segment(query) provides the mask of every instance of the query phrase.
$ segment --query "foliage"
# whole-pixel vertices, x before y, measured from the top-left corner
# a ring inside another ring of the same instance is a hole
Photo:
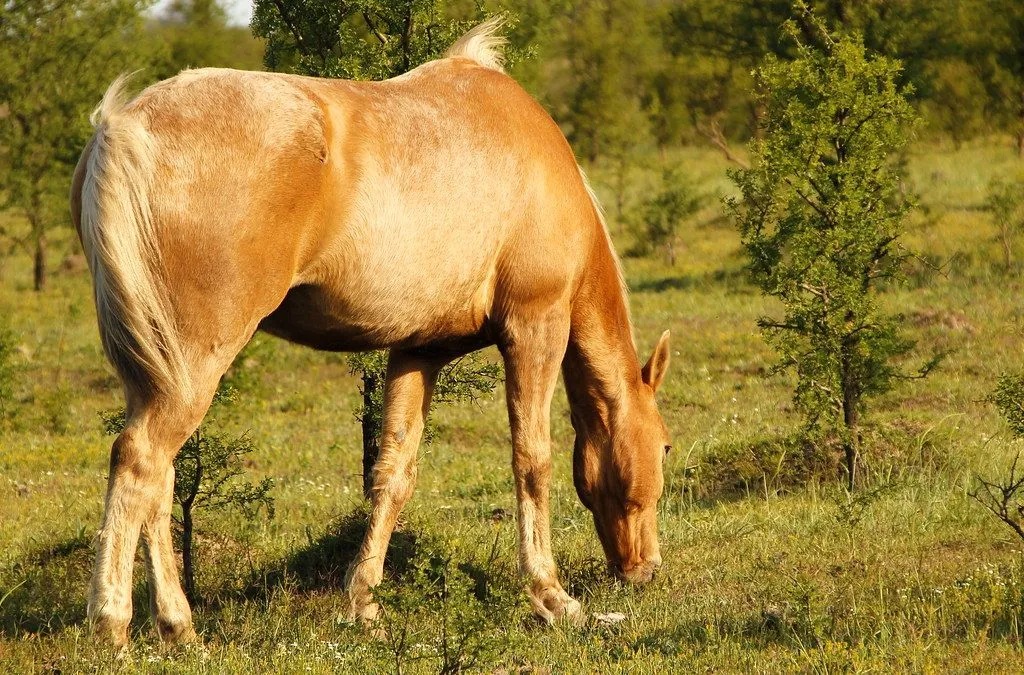
[[[1022,455],[1018,452],[1013,461],[1007,474],[991,479],[976,474],[973,487],[969,495],[1009,527],[1024,540],[1024,474],[1017,469]],[[1024,438],[1024,373],[1008,373],[1000,376],[996,388],[988,397],[988,401],[995,405],[1014,440],[1018,441]]]
[[[450,363],[441,370],[434,388],[433,403],[447,403],[472,402],[485,395],[492,394],[502,375],[501,365],[489,361],[478,352],[473,352]]]
[[[994,391],[987,400],[994,404],[1005,422],[1010,428],[1011,434],[1014,439],[1024,439],[1024,373],[1001,375]]]
[[[1024,540],[1024,473],[1018,472],[1019,453],[1011,465],[1008,474],[994,479],[989,479],[975,475],[975,485],[968,494]]]
[[[140,14],[145,0],[40,0],[31,2],[7,2],[0,16],[0,98],[6,111],[0,117],[0,176],[5,188],[5,207],[15,209],[28,220],[28,233],[10,228],[0,229],[0,237],[34,257],[34,288],[41,291],[47,280],[47,232],[67,222],[68,178],[90,133],[87,114],[98,103],[107,85],[120,73],[146,64],[151,46],[140,40],[142,25]]]
[[[907,89],[897,86],[900,64],[882,56],[869,57],[861,40],[844,36],[834,38],[822,29],[817,45],[802,40],[794,22],[785,27],[796,43],[797,58],[786,62],[770,57],[756,73],[758,99],[765,111],[763,140],[752,143],[753,168],[730,173],[742,194],[742,200],[730,199],[727,204],[739,228],[753,278],[764,293],[781,301],[784,317],[759,320],[765,338],[782,356],[777,369],[795,369],[798,379],[793,402],[804,415],[808,432],[821,436],[836,434],[845,448],[850,486],[855,480],[860,420],[867,398],[886,392],[903,376],[893,361],[909,352],[914,344],[901,334],[899,317],[885,314],[878,306],[879,284],[901,280],[904,256],[898,245],[905,217],[913,205],[899,195],[900,180],[888,158],[905,144],[916,117],[907,100]],[[938,361],[933,358],[918,374],[924,376]]]
[[[451,552],[452,542],[443,542],[433,554],[419,555],[408,572],[394,581],[388,579],[373,589],[374,598],[380,603],[382,611],[378,621],[382,641],[378,648],[391,660],[394,673],[401,673],[413,662],[428,661],[438,673],[452,674],[481,669],[495,662],[518,644],[509,629],[522,614],[516,592],[488,582],[484,574],[469,575],[476,569],[466,564],[457,564]],[[424,624],[425,617],[430,617],[430,623]]]
[[[932,94],[922,107],[930,123],[940,131],[945,133],[953,142],[955,148],[959,149],[965,141],[986,130],[986,94],[983,82],[976,74],[970,64],[960,59],[951,59],[935,63],[932,67]]]
[[[1003,248],[1004,268],[1009,271],[1013,262],[1013,251],[1015,242],[1020,234],[1024,229],[1024,180],[1006,180],[999,178],[990,182],[986,208],[991,212],[998,230],[999,240]]]
[[[770,437],[747,440],[741,443],[725,444],[704,459],[697,468],[688,487],[697,498],[718,498],[743,495],[764,495],[785,493],[801,489],[811,483],[834,480],[839,473],[839,463],[834,449],[825,444],[810,443],[806,438],[796,435],[784,438]]]
[[[363,491],[365,496],[370,497],[372,485],[372,470],[380,451],[380,437],[382,430],[384,407],[384,386],[387,368],[387,352],[382,350],[362,352],[349,355],[347,361],[351,373],[359,376],[361,403],[356,409],[355,414],[361,425]]]
[[[382,80],[404,73],[420,64],[438,57],[460,36],[487,15],[477,6],[474,18],[449,18],[453,3],[442,0],[401,0],[397,2],[384,2],[380,0],[356,0],[341,3],[330,0],[255,0],[252,33],[267,40],[264,61],[269,70],[282,70],[315,76],[361,80]]]
[[[255,484],[241,479],[245,472],[245,461],[257,448],[247,434],[235,438],[208,431],[208,423],[203,423],[186,441],[175,457],[173,464],[175,473],[173,495],[173,501],[181,508],[181,516],[173,515],[174,520],[181,528],[184,585],[187,596],[192,600],[196,600],[194,549],[194,516],[196,511],[235,510],[250,520],[256,518],[261,511],[265,511],[267,518],[274,518],[274,500],[270,493],[274,485],[274,480],[268,477]],[[125,410],[120,410],[102,414],[104,430],[108,434],[118,434],[126,428]],[[229,406],[235,399],[235,391],[220,388],[215,396],[214,405]]]
[[[692,62],[696,56],[699,62],[723,63],[747,72],[766,57],[788,60],[801,57],[799,46],[779,31],[779,26],[788,21],[805,42],[815,43],[821,38],[819,25],[840,33],[860,35],[868,51],[902,61],[904,65],[902,76],[915,84],[916,88],[904,90],[906,95],[930,93],[930,64],[956,53],[960,43],[970,32],[950,19],[956,15],[955,0],[908,0],[896,3],[837,0],[682,0],[673,4],[665,23],[668,49]],[[746,110],[749,117],[749,132],[756,133],[762,111],[756,99],[751,100],[732,88],[726,97],[720,97],[717,111],[703,111],[706,117],[721,117],[728,111]],[[704,90],[693,89],[686,92],[688,96],[701,97]]]
[[[567,3],[565,23],[558,49],[565,57],[569,88],[565,93],[565,107],[556,111],[556,117],[564,124],[567,135],[577,153],[592,163],[602,156],[618,163],[626,162],[631,152],[644,141],[648,126],[642,106],[642,87],[647,78],[644,71],[649,61],[642,52],[656,45],[648,36],[647,17],[642,0],[576,0]]]
[[[970,20],[965,31],[963,51],[976,70],[976,76],[985,86],[986,112],[988,116],[999,118],[1012,129],[1016,137],[1018,156],[1024,156],[1024,5],[1016,0],[974,0],[968,4],[966,13]]]
[[[700,206],[702,200],[695,195],[693,189],[679,170],[670,168],[663,171],[660,191],[642,202],[639,209],[639,226],[638,237],[640,251],[647,251],[654,248],[665,248],[670,266],[674,266],[676,262],[680,228],[685,219],[696,213]]]
[[[149,28],[155,39],[166,44],[150,73],[156,80],[173,76],[183,69],[213,66],[257,70],[262,64],[263,44],[245,28],[228,25],[225,9],[219,0],[172,0]]]

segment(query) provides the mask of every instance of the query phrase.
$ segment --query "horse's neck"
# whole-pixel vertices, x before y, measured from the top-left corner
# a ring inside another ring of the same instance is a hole
[[[604,242],[593,254],[581,287],[574,302],[569,343],[563,367],[565,383],[573,413],[593,433],[611,433],[611,427],[616,411],[627,402],[631,392],[637,387],[640,373],[625,294],[614,256],[608,244]]]

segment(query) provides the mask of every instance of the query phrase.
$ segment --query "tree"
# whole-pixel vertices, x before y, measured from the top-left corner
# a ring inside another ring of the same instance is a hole
[[[898,76],[901,81],[914,83],[914,88],[903,91],[908,96],[930,94],[932,70],[928,67],[933,61],[956,53],[963,34],[950,28],[950,18],[956,15],[957,0],[905,0],[898,2],[839,0],[681,0],[673,4],[666,22],[666,48],[675,55],[686,56],[696,55],[719,63],[719,68],[736,67],[742,72],[750,71],[767,56],[788,60],[801,56],[797,44],[778,30],[787,20],[805,43],[813,44],[822,38],[819,23],[832,30],[860,34],[868,50],[902,61],[903,67]],[[732,96],[718,98],[725,106],[714,115],[701,121],[698,131],[723,151],[727,133],[736,129],[721,129],[721,118],[743,111],[748,112],[750,132],[758,133],[762,111],[756,101],[733,92]],[[707,92],[693,88],[685,93],[699,99]]]
[[[959,58],[937,62],[933,66],[933,95],[922,107],[933,125],[948,135],[953,142],[955,148],[959,150],[964,141],[985,130],[984,126],[987,95],[983,82],[969,64]]]
[[[913,204],[900,197],[900,179],[889,158],[906,143],[916,119],[908,100],[909,90],[898,86],[900,63],[883,56],[868,56],[860,39],[831,35],[816,23],[820,36],[813,45],[802,40],[796,24],[788,21],[784,29],[796,45],[796,58],[787,62],[770,56],[756,72],[757,98],[765,110],[763,139],[752,143],[753,167],[730,172],[743,197],[727,202],[741,234],[753,278],[764,293],[781,301],[784,316],[759,320],[765,338],[782,356],[777,368],[796,370],[795,406],[804,414],[808,434],[838,437],[844,451],[850,488],[855,484],[862,420],[866,399],[890,390],[897,380],[906,377],[893,362],[910,351],[914,343],[902,335],[899,318],[883,312],[878,305],[879,285],[902,280],[904,256],[899,245],[904,219]],[[927,362],[915,376],[923,376],[938,363],[938,356]]]
[[[273,479],[267,477],[255,484],[241,479],[245,471],[244,461],[256,448],[246,434],[235,438],[209,431],[210,422],[205,422],[186,441],[174,459],[174,477],[173,500],[180,507],[181,516],[173,515],[174,522],[180,527],[183,567],[184,591],[191,602],[196,601],[194,542],[195,536],[195,511],[235,509],[251,520],[263,510],[271,520],[274,515],[274,501],[270,493],[274,485]],[[105,433],[118,435],[125,427],[125,413],[123,409],[102,415]],[[221,387],[214,398],[214,404],[223,407],[235,401],[235,391]]]
[[[267,39],[265,65],[272,70],[284,70],[313,76],[358,79],[383,79],[399,75],[425,62],[439,57],[459,36],[487,16],[478,6],[475,19],[452,19],[448,13],[456,8],[442,0],[400,0],[394,3],[375,0],[353,0],[349,2],[330,0],[256,0],[252,25],[253,34]],[[362,429],[364,493],[369,497],[373,467],[378,455],[383,411],[387,356],[383,351],[351,355],[348,360],[352,373],[360,376],[362,401],[357,413]],[[500,372],[500,366],[487,363],[474,354],[446,366],[440,373],[435,389],[434,401],[473,400],[478,394],[492,392]]]
[[[267,40],[264,62],[269,69],[289,71],[307,75],[362,80],[378,80],[396,76],[439,56],[460,36],[485,16],[480,10],[475,19],[452,19],[447,14],[451,4],[440,0],[400,0],[393,2],[378,0],[353,0],[345,3],[332,0],[256,0],[251,27],[254,34]]]
[[[700,205],[700,200],[678,170],[665,169],[662,176],[662,187],[661,191],[643,202],[640,208],[640,238],[641,248],[665,248],[671,266],[676,264],[679,229],[683,221],[697,211]]]
[[[990,479],[975,474],[973,487],[968,494],[1009,527],[1024,540],[1024,474],[1018,471],[1021,456],[1019,451],[1012,462],[1008,474]],[[1005,423],[1009,427],[1012,439],[1019,442],[1024,436],[1024,407],[1021,402],[1024,401],[1024,373],[1007,373],[1000,376],[996,389],[987,399],[995,405]]]
[[[651,47],[643,2],[639,0],[598,0],[570,3],[564,18],[563,40],[558,49],[564,54],[569,86],[565,109],[555,111],[577,153],[590,162],[595,162],[599,157],[606,158],[619,165],[619,172],[648,134],[648,121],[643,109],[642,93],[649,56],[645,49]]]
[[[1013,262],[1013,250],[1015,241],[1020,233],[1024,228],[1024,180],[1004,180],[996,179],[990,183],[987,207],[992,214],[999,233],[999,239],[1003,249],[1005,270],[1009,271]]]
[[[989,93],[992,111],[1010,123],[1015,136],[1018,155],[1024,158],[1024,4],[1015,0],[976,0],[971,7],[970,14],[974,21],[972,34],[976,36],[969,51],[969,58],[978,65],[981,77]]]
[[[34,257],[34,289],[43,290],[47,277],[47,231],[67,222],[68,178],[91,131],[87,119],[89,111],[97,104],[106,86],[121,72],[136,69],[150,58],[140,40],[144,0],[15,0],[4,3],[0,18],[0,98],[5,109],[0,118],[0,168],[5,189],[6,207],[19,211],[28,220],[28,233],[9,229],[0,230],[0,234]]]
[[[150,28],[154,35],[166,44],[165,52],[156,64],[153,74],[157,80],[173,76],[183,69],[215,66],[245,69],[260,69],[262,62],[263,45],[245,28],[228,25],[226,12],[219,0],[173,0]]]

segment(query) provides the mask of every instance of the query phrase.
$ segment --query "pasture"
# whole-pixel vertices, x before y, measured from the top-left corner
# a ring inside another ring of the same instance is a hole
[[[905,383],[873,405],[865,438],[866,484],[851,496],[836,473],[785,454],[795,424],[787,378],[766,376],[772,360],[754,322],[771,308],[745,279],[736,230],[725,220],[718,197],[730,191],[724,159],[710,150],[686,149],[669,154],[709,199],[685,229],[675,268],[658,256],[624,259],[638,347],[644,360],[664,328],[673,330],[672,366],[658,398],[674,441],[658,516],[664,564],[654,582],[637,589],[611,579],[588,513],[576,498],[571,479],[572,432],[561,385],[554,405],[553,543],[563,582],[589,615],[622,613],[625,620],[542,627],[531,615],[517,572],[515,508],[503,390],[477,404],[435,409],[435,438],[421,448],[418,487],[392,542],[382,596],[384,616],[375,634],[343,623],[342,575],[360,541],[363,515],[357,381],[342,356],[318,353],[261,335],[234,368],[247,382],[237,403],[216,413],[215,428],[254,439],[247,476],[275,479],[276,518],[249,521],[229,512],[197,514],[198,594],[193,613],[202,644],[166,650],[159,646],[148,618],[141,555],[137,563],[131,651],[119,657],[91,643],[84,623],[92,537],[100,521],[110,438],[103,435],[99,413],[121,406],[117,380],[100,349],[87,271],[72,260],[41,295],[31,292],[28,260],[13,256],[3,264],[0,316],[17,338],[14,415],[0,429],[0,658],[4,672],[433,672],[458,666],[486,672],[778,672],[801,671],[1020,672],[1024,634],[1023,543],[967,496],[974,473],[997,475],[1016,454],[986,398],[1001,372],[1020,368],[1024,325],[1019,271],[1003,272],[996,231],[983,207],[989,179],[1022,170],[1007,138],[989,138],[962,146],[918,145],[909,156],[910,183],[923,205],[908,227],[907,245],[916,252],[909,285],[887,291],[886,303],[901,314],[923,360],[936,349],[951,353],[927,380]],[[651,168],[632,173],[626,212],[660,172],[652,157]],[[590,172],[606,206],[613,204],[610,173],[597,166]],[[55,267],[78,244],[66,229],[51,248]],[[609,207],[617,249],[630,249],[630,235]]]

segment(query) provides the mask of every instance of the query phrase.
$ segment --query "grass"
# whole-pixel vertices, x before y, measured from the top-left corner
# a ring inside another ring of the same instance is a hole
[[[256,439],[250,478],[274,477],[277,518],[250,522],[231,514],[199,514],[197,626],[203,645],[166,651],[157,644],[145,610],[145,583],[137,567],[133,650],[120,659],[91,644],[83,624],[92,535],[99,523],[110,439],[102,435],[98,412],[120,406],[117,382],[98,345],[86,271],[59,272],[43,295],[32,293],[26,260],[8,259],[0,286],[0,313],[16,336],[15,415],[0,427],[0,659],[5,671],[290,672],[437,672],[462,638],[478,669],[490,672],[855,671],[870,670],[1015,672],[1020,668],[1024,613],[1022,544],[966,495],[973,473],[998,473],[1015,454],[986,398],[1001,371],[1019,368],[1024,322],[1021,273],[1002,270],[995,229],[981,206],[991,177],[1020,169],[1009,142],[989,139],[952,150],[929,144],[910,153],[910,180],[924,207],[911,225],[906,243],[922,256],[912,269],[911,283],[886,295],[919,344],[917,360],[937,349],[952,351],[941,370],[923,382],[908,383],[873,404],[867,436],[868,484],[850,496],[828,472],[802,476],[786,439],[795,427],[787,379],[764,376],[772,360],[753,323],[772,308],[744,281],[737,237],[711,198],[687,228],[676,268],[657,257],[625,260],[638,342],[644,358],[666,326],[673,330],[673,362],[660,404],[674,439],[659,516],[665,567],[653,583],[639,590],[610,580],[588,515],[576,498],[571,481],[571,429],[563,394],[554,403],[553,539],[563,581],[589,612],[623,612],[621,624],[542,627],[529,617],[516,568],[516,542],[508,431],[502,392],[473,406],[438,408],[438,437],[421,451],[419,486],[392,545],[382,597],[389,619],[378,636],[339,624],[342,576],[363,528],[357,386],[342,357],[317,353],[265,337],[241,364],[251,391],[215,421],[220,429]],[[671,154],[707,196],[728,192],[724,161],[709,151],[690,149]],[[661,172],[652,167],[633,172],[626,210]],[[74,252],[73,236],[64,232],[54,256]],[[627,228],[614,227],[621,251],[630,245]],[[613,183],[599,167],[592,172],[599,186]]]

